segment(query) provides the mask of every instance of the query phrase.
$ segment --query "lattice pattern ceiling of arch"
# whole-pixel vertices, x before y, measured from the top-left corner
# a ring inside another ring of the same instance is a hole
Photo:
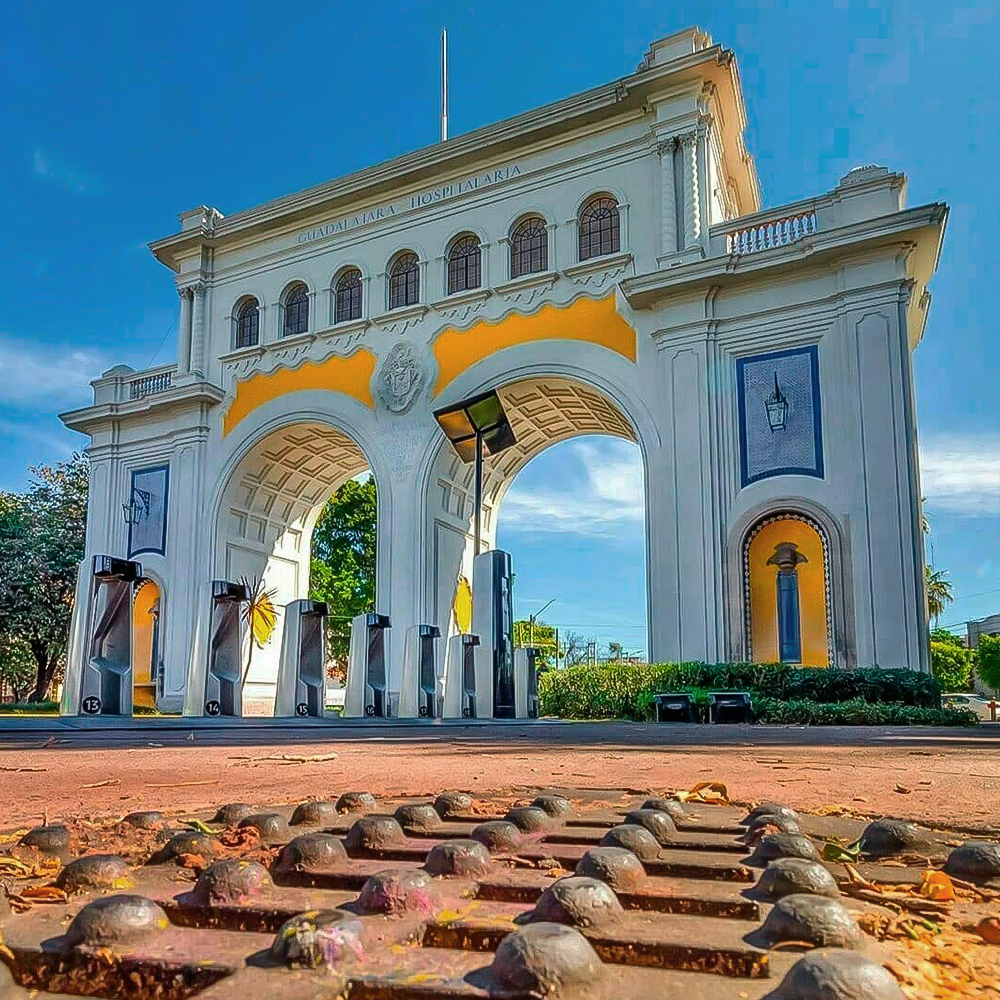
[[[343,482],[368,468],[368,461],[352,438],[325,425],[301,424],[275,432],[258,445],[241,462],[228,486],[226,508],[229,512],[231,530],[241,538],[267,545],[275,544],[290,528],[297,534],[312,512],[326,501]]]
[[[484,473],[484,531],[491,533],[493,525],[492,511],[515,476],[531,459],[551,445],[573,437],[590,434],[605,434],[636,442],[635,431],[617,406],[601,392],[577,382],[560,378],[537,378],[510,384],[498,390],[517,438],[517,444],[493,460],[487,458]],[[450,448],[443,451],[438,463],[437,481],[443,510],[464,524],[474,515],[474,465],[463,463]]]

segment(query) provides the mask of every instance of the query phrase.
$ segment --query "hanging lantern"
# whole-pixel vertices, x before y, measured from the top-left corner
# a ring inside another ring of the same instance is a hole
[[[138,525],[143,519],[149,516],[151,496],[150,492],[133,487],[132,493],[129,501],[122,504],[123,518],[126,523],[132,525]]]
[[[774,377],[774,391],[765,402],[765,407],[768,421],[772,434],[777,430],[785,430],[789,406],[787,398],[780,392],[776,371]]]

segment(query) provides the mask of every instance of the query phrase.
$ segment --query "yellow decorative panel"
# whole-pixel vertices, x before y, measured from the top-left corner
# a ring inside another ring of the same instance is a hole
[[[472,588],[467,578],[462,574],[458,579],[453,601],[453,611],[458,632],[467,633],[471,631],[472,615]]]
[[[748,556],[751,641],[751,654],[754,662],[775,662],[780,660],[777,603],[777,566],[767,564],[779,543],[793,543],[807,561],[797,564],[800,618],[802,666],[829,666],[826,572],[823,542],[818,532],[806,522],[793,518],[782,518],[764,525],[755,535],[750,544]]]
[[[512,314],[499,321],[481,320],[462,332],[452,327],[444,329],[433,342],[433,351],[439,367],[439,375],[434,390],[435,397],[457,376],[482,359],[508,347],[545,340],[574,340],[592,343],[614,351],[634,363],[636,359],[636,332],[616,310],[614,293],[599,299],[580,298],[568,306],[546,305],[531,315]]]
[[[134,597],[132,611],[132,649],[133,705],[143,707],[155,707],[155,690],[152,677],[153,643],[155,619],[159,612],[159,589],[154,581],[147,579],[142,584]]]
[[[282,368],[267,374],[258,374],[237,381],[234,396],[223,418],[223,435],[228,435],[237,424],[255,409],[286,394],[303,390],[321,389],[345,393],[374,410],[374,400],[371,392],[370,381],[375,369],[376,361],[375,355],[363,347],[348,356],[334,355],[322,362],[306,362],[296,368]]]

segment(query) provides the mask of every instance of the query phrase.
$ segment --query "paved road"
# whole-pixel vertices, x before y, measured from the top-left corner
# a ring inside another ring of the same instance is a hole
[[[63,721],[50,717],[0,717],[0,751],[39,749],[43,743],[67,749],[145,747],[152,741],[161,746],[184,746],[192,741],[203,747],[316,745],[371,741],[377,743],[475,743],[480,745],[554,747],[627,746],[633,749],[674,747],[697,748],[773,746],[824,747],[950,747],[987,752],[1000,750],[1000,724],[958,729],[911,727],[825,727],[650,724],[619,722],[524,721],[424,722],[393,720],[372,723],[365,720],[326,721],[261,718],[222,720],[139,717],[124,721],[82,718]]]
[[[639,791],[685,788],[705,779],[725,781],[737,802],[774,798],[806,810],[836,801],[864,815],[891,815],[998,834],[1000,824],[1000,726],[983,726],[973,730],[894,728],[814,728],[538,722],[532,723],[385,724],[337,723],[323,725],[250,719],[222,726],[182,720],[140,719],[127,726],[35,719],[0,722],[0,830],[73,815],[120,815],[139,808],[184,811],[229,801],[290,802],[316,797],[335,798],[347,790],[368,790],[375,794],[434,794],[449,787],[483,793],[517,793],[540,787],[633,788]]]

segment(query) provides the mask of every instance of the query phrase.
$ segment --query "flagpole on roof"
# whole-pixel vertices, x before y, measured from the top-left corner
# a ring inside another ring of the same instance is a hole
[[[441,106],[440,129],[440,138],[442,142],[448,140],[448,84],[447,61],[447,30],[442,28],[441,37]]]

